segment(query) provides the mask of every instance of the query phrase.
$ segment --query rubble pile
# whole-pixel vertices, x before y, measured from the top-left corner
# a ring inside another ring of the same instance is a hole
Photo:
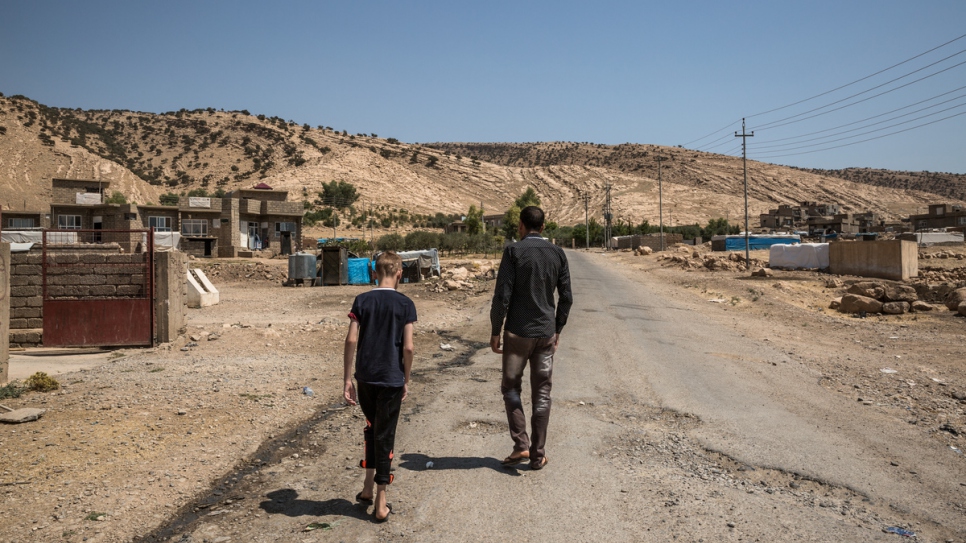
[[[966,259],[966,254],[954,252],[950,250],[945,250],[934,253],[929,253],[921,250],[918,255],[919,259],[953,259],[962,260]]]
[[[853,283],[848,287],[843,295],[833,299],[829,307],[843,313],[854,314],[876,314],[880,313],[898,315],[910,312],[932,311],[936,307],[927,301],[921,300],[917,288],[911,285],[882,280],[884,281],[861,281]],[[825,283],[828,288],[837,288],[843,286],[839,279],[831,279]]]
[[[287,271],[284,261],[279,261],[279,264],[268,264],[258,261],[245,262],[241,261],[221,261],[201,264],[197,265],[214,282],[228,283],[258,281],[282,281],[286,279]]]
[[[746,271],[751,268],[767,268],[767,262],[752,258],[746,264],[744,256],[737,252],[721,253],[710,253],[697,250],[688,246],[680,246],[670,251],[657,256],[658,260],[676,264],[685,269],[703,269],[709,271]]]
[[[441,277],[427,280],[427,290],[438,293],[446,291],[473,290],[477,285],[471,281],[484,281],[494,279],[497,271],[492,262],[488,261],[474,261],[467,263],[459,263],[454,267],[444,269]]]
[[[959,286],[966,286],[966,267],[953,268],[951,269],[936,267],[919,267],[919,279],[931,283],[945,283],[949,282],[962,284]]]

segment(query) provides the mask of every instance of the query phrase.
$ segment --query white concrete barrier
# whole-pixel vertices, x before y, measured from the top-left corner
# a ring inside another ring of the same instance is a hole
[[[187,274],[188,288],[188,306],[192,308],[197,308],[210,306],[219,303],[219,292],[200,269],[189,269]]]

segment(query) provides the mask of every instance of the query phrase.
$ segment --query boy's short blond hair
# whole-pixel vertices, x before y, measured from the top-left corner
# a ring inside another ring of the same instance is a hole
[[[387,251],[380,254],[376,259],[376,264],[375,268],[377,277],[390,277],[394,275],[402,269],[402,259],[399,255],[392,251]]]

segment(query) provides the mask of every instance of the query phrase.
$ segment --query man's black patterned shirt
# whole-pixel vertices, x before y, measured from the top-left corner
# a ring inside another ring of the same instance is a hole
[[[522,240],[505,248],[499,270],[490,315],[493,336],[500,335],[502,328],[518,336],[530,338],[548,338],[561,331],[566,324],[573,301],[568,263],[563,249],[534,233],[527,236]],[[556,289],[559,299],[555,305],[554,296]]]

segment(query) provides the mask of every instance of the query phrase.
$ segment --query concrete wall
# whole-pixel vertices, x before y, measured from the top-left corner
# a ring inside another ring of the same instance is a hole
[[[835,242],[829,244],[829,269],[832,274],[872,277],[896,280],[906,280],[918,276],[918,252],[915,242],[894,240],[892,241],[881,241]]]
[[[187,271],[187,255],[175,251],[155,254],[155,277],[156,339],[158,343],[169,343],[185,332],[186,328],[186,307],[187,297],[185,275]]]
[[[10,310],[10,271],[11,267],[10,260],[11,253],[9,243],[0,243],[0,338],[7,338],[9,332]],[[8,341],[0,341],[0,383],[7,383],[9,376],[8,368],[9,366],[9,348]]]
[[[660,251],[661,247],[661,241],[660,234],[650,234],[646,236],[641,236],[640,245],[648,247],[655,251]],[[676,243],[683,243],[683,235],[675,233],[664,233],[664,245],[666,250]]]

